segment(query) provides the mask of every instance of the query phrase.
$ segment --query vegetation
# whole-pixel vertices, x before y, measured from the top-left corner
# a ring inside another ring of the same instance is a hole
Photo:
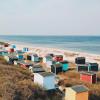
[[[61,100],[61,96],[56,92],[49,93],[45,91],[44,90],[42,87],[37,84],[34,84],[33,79],[33,75],[31,75],[31,73],[27,70],[21,68],[17,66],[8,65],[5,60],[1,57],[0,58],[0,100]]]
[[[69,87],[75,85],[84,85],[88,87],[89,89],[89,100],[100,100],[100,72],[97,73],[98,81],[96,84],[92,84],[85,82],[81,81],[80,79],[80,75],[81,74],[77,73],[77,70],[76,72],[74,69],[70,70],[69,71],[65,73],[61,73],[59,76],[64,78],[58,83],[61,85],[65,85],[63,86]]]

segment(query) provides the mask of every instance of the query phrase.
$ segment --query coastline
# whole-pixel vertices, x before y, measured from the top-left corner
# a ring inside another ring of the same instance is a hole
[[[48,53],[61,54],[65,57],[63,58],[73,63],[75,62],[75,58],[78,56],[86,57],[86,61],[89,62],[91,62],[98,63],[100,67],[100,55],[96,54],[94,54],[83,52],[77,52],[69,50],[65,50],[56,48],[42,47],[42,44],[41,46],[37,46],[33,44],[29,43],[18,42],[14,41],[8,41],[4,40],[3,42],[6,42],[10,44],[15,44],[17,47],[17,49],[22,49],[24,47],[28,47],[31,53],[32,52],[39,54],[38,55],[43,57],[44,56]]]

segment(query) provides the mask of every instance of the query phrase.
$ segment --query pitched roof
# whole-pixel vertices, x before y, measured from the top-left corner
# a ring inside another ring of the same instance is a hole
[[[82,85],[78,85],[71,87],[75,92],[79,93],[88,91],[88,88],[86,86]]]
[[[81,74],[89,75],[93,75],[97,73],[90,71],[92,72],[81,72]]]
[[[55,75],[51,72],[43,72],[38,74],[42,75],[44,77],[50,76],[54,76]]]

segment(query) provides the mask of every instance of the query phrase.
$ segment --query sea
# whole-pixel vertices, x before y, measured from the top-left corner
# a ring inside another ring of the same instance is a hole
[[[100,36],[24,36],[20,35],[22,36],[15,35],[17,36],[11,35],[13,36],[9,35],[8,36],[6,35],[0,35],[0,41],[6,40],[7,41],[12,41],[16,42],[15,41],[20,43],[24,43],[24,44],[26,43],[31,44],[36,47],[36,46],[39,47],[45,47],[54,48],[66,50],[69,50],[77,52],[83,52],[95,54],[99,54],[100,56]]]

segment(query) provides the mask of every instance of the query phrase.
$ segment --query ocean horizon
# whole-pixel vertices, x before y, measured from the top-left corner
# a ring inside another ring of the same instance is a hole
[[[35,46],[42,47],[56,48],[60,49],[69,50],[77,52],[85,52],[95,54],[99,54],[100,56],[100,36],[68,36],[70,35],[66,36],[43,36],[45,35],[41,36],[32,36],[16,35],[1,35],[0,37],[0,41],[6,40],[7,41],[13,41],[21,43],[25,43],[24,44],[26,43],[31,44]]]

